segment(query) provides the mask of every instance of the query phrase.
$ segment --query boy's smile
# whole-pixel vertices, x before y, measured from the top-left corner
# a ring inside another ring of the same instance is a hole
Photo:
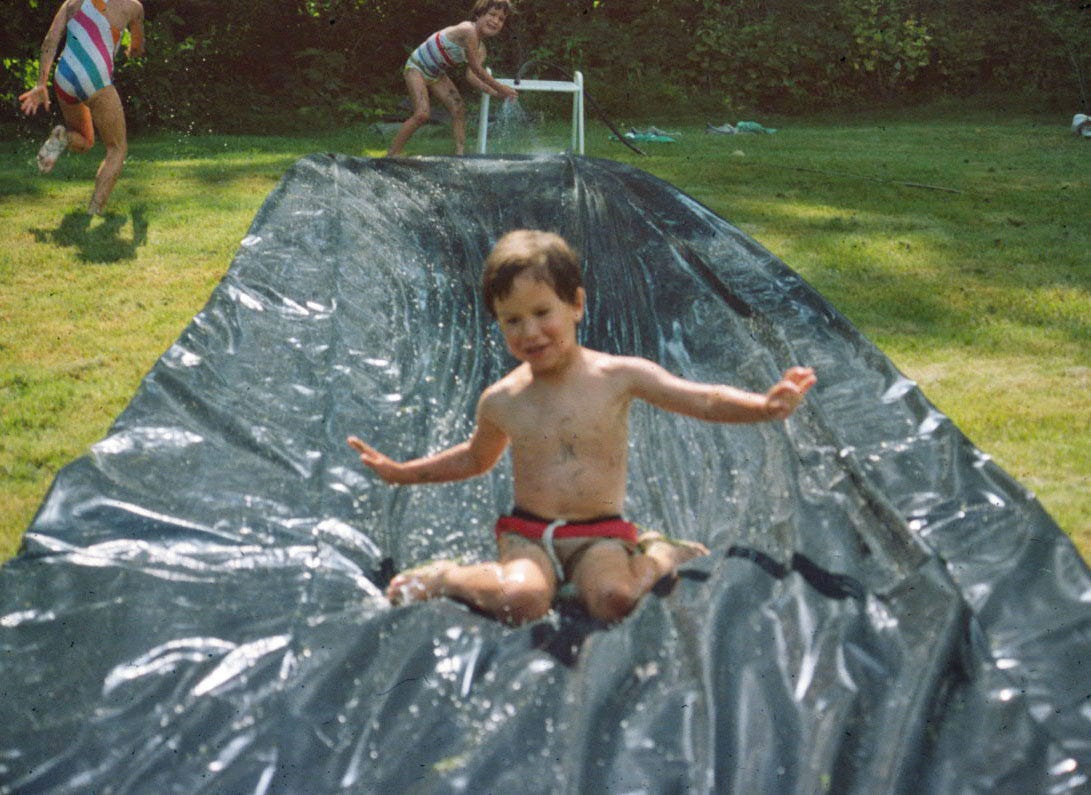
[[[578,292],[576,302],[571,304],[561,299],[550,284],[524,274],[514,279],[510,293],[495,302],[496,315],[508,349],[516,359],[529,365],[536,376],[561,369],[579,349],[576,339],[576,325],[583,316],[584,294],[582,288]]]

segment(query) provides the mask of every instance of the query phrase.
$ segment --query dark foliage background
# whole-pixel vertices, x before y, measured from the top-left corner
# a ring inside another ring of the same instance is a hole
[[[1087,110],[1087,81],[1091,66],[1091,0],[810,0],[535,0],[523,0],[505,32],[490,44],[489,63],[497,74],[510,75],[531,58],[584,72],[597,102],[622,115],[671,110],[783,113],[918,103],[941,97],[967,97],[985,92],[1019,99],[1022,105],[1063,111]],[[130,126],[209,132],[277,132],[340,125],[394,111],[403,89],[399,70],[408,52],[432,30],[457,21],[469,11],[438,0],[156,0],[146,3],[147,56],[135,62],[120,57],[116,81],[125,99]],[[0,40],[0,122],[22,126],[15,98],[35,80],[40,43],[60,0],[24,0],[9,7]],[[526,75],[549,77],[547,66],[535,66]]]

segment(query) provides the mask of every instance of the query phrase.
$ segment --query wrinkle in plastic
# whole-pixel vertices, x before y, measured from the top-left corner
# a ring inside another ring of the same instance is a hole
[[[316,154],[295,164],[267,200],[210,302],[158,362],[105,438],[59,474],[15,558],[0,573],[0,793],[261,792],[1061,792],[1085,789],[1091,763],[1089,570],[1032,496],[987,459],[831,306],[767,250],[673,187],[625,165],[581,158],[370,161]],[[567,605],[532,625],[511,629],[446,600],[393,610],[381,596],[389,571],[436,557],[489,558],[492,522],[512,501],[508,464],[472,482],[392,489],[362,470],[343,438],[354,432],[396,458],[420,455],[464,439],[481,389],[513,366],[477,295],[483,258],[497,237],[517,226],[553,229],[583,253],[589,303],[582,341],[600,349],[652,358],[682,376],[763,390],[792,363],[816,366],[820,380],[802,409],[783,425],[712,426],[638,406],[633,411],[628,515],[643,524],[708,544],[714,554],[687,565],[673,588],[656,589],[624,623],[606,628]]]

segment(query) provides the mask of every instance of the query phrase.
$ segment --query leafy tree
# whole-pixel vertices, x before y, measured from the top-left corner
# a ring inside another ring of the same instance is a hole
[[[927,26],[922,20],[907,11],[905,2],[898,0],[843,0],[842,6],[844,20],[850,30],[851,42],[848,59],[853,69],[873,79],[876,92],[883,96],[891,95],[912,81],[921,69],[929,64],[931,58],[930,43],[932,39]]]
[[[1081,107],[1084,113],[1091,113],[1088,81],[1091,74],[1091,3],[1086,0],[1067,0],[1067,2],[1036,2],[1031,6],[1031,10],[1042,26],[1066,57],[1071,67],[1072,84],[1078,89]]]
[[[874,0],[726,0],[519,0],[504,35],[489,43],[489,65],[499,74],[513,74],[526,61],[539,60],[527,76],[546,75],[548,63],[585,72],[591,94],[614,113],[646,113],[649,108],[721,109],[789,112],[878,101],[910,102],[940,94],[967,95],[984,89],[1028,94],[1043,104],[1080,97],[1086,109],[1091,47],[1091,3],[1084,0]],[[471,1],[455,6],[435,0],[156,0],[146,3],[147,57],[134,62],[119,58],[119,84],[133,127],[258,131],[341,124],[361,118],[384,97],[402,96],[401,67],[409,51],[433,30],[466,17]],[[60,0],[22,0],[7,10],[0,34],[0,119],[40,132],[41,120],[20,120],[16,98],[36,77],[39,45]]]

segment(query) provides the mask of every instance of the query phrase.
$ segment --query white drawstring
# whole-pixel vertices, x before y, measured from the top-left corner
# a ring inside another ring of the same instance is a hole
[[[555,529],[568,523],[562,519],[558,519],[547,525],[543,532],[541,539],[544,547],[553,565],[559,585],[565,580],[563,568],[554,548],[553,538]]]

